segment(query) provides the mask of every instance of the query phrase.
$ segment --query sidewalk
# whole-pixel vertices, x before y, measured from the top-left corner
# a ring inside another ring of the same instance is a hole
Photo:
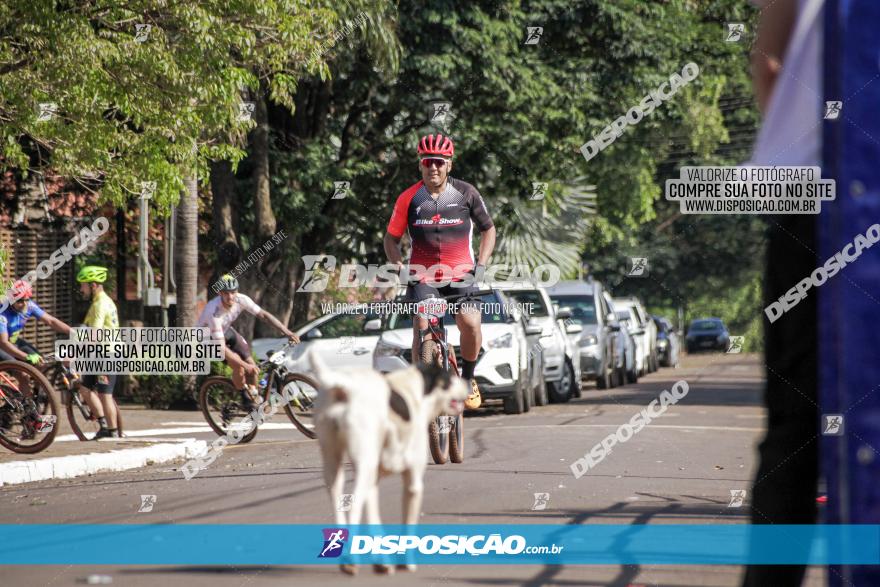
[[[0,447],[0,486],[41,480],[69,478],[105,471],[119,471],[196,456],[207,449],[208,441],[194,438],[195,434],[213,433],[199,411],[170,411],[150,410],[137,406],[121,406],[125,438],[80,442],[71,430],[65,412],[59,416],[59,431],[52,445],[38,454],[17,454]]]

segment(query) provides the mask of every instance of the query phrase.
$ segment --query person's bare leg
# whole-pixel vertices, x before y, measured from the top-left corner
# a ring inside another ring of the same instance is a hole
[[[97,396],[97,394],[88,388],[80,385],[80,392],[83,399],[89,407],[93,416],[96,418],[103,418],[105,415],[101,402]]]
[[[428,320],[420,316],[414,316],[413,325],[412,361],[413,364],[418,364],[420,361],[420,355],[421,339],[419,335],[419,330],[428,328]]]
[[[106,416],[107,424],[109,429],[113,430],[117,429],[117,410],[112,394],[100,393],[100,402],[102,405],[104,413]]]
[[[244,367],[237,365],[231,365],[232,373],[232,378],[233,384],[237,390],[243,389],[245,380]]]
[[[256,371],[258,372],[253,372],[249,373],[245,376],[247,383],[255,387],[257,386],[257,378],[260,372]],[[249,365],[256,366],[252,357],[247,360]]]
[[[460,332],[460,346],[463,359],[469,361],[476,361],[482,342],[481,325],[481,314],[479,308],[471,307],[465,307],[460,310],[456,317],[456,323]]]

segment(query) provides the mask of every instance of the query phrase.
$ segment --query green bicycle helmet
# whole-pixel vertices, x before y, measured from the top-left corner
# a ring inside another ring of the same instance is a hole
[[[79,283],[87,283],[91,282],[96,283],[103,283],[106,281],[108,274],[108,269],[100,266],[89,265],[82,267],[77,275],[76,280]]]
[[[219,291],[235,291],[239,289],[239,284],[236,278],[230,274],[225,274],[220,277],[218,281]]]

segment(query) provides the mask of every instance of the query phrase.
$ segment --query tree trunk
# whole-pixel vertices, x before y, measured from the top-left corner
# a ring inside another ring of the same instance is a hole
[[[265,93],[257,97],[255,108],[257,126],[252,133],[251,139],[254,167],[255,192],[254,197],[254,208],[256,224],[256,234],[259,242],[258,246],[276,232],[277,224],[271,202],[269,148],[270,133]]]
[[[195,176],[190,176],[185,181],[185,188],[181,196],[177,209],[177,219],[175,253],[176,273],[177,327],[194,326],[197,320],[196,311],[196,305],[198,282],[198,191],[197,180]]]
[[[210,177],[212,196],[213,238],[218,246],[229,241],[237,242],[233,218],[234,186],[234,178],[230,162],[226,161],[216,161],[211,163]]]

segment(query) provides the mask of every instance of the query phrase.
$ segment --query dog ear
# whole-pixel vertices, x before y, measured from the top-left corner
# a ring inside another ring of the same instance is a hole
[[[424,395],[429,394],[439,386],[446,387],[450,385],[451,380],[449,372],[435,365],[419,365],[419,370],[423,378],[424,384]]]
[[[409,422],[411,418],[409,406],[403,396],[393,389],[391,389],[389,404],[391,410],[400,416],[404,421]]]

